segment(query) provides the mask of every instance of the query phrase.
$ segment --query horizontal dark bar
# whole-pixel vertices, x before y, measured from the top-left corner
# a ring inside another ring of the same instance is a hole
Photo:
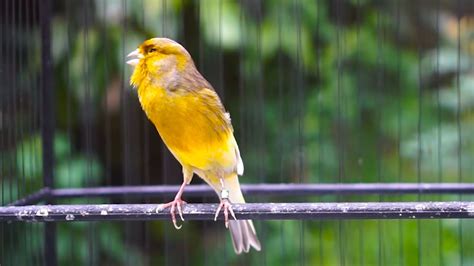
[[[9,206],[19,206],[30,205],[35,204],[47,199],[50,195],[51,193],[51,189],[49,188],[43,188],[27,196],[9,204]]]
[[[474,184],[470,183],[374,183],[368,184],[364,183],[350,184],[319,184],[312,183],[308,184],[258,184],[242,185],[243,194],[254,195],[291,196],[318,195],[327,194],[415,194],[420,193],[429,194],[474,194]],[[60,189],[56,189],[51,192],[51,196],[55,198],[92,197],[137,196],[161,196],[174,197],[180,186],[160,185],[162,186],[131,186],[109,187],[76,188]],[[216,194],[208,185],[190,185],[185,188],[184,197],[212,196]]]
[[[308,219],[418,219],[451,218],[474,218],[474,202],[401,202],[381,203],[371,202],[369,203],[268,203],[234,204],[233,209],[238,219],[271,220]],[[56,205],[0,207],[0,221],[19,221],[52,222],[116,220],[124,221],[133,220],[170,220],[169,209],[156,211],[158,204],[116,204],[114,205]],[[186,204],[183,208],[183,212],[185,220],[213,220],[218,204]],[[219,219],[224,218],[220,214]]]

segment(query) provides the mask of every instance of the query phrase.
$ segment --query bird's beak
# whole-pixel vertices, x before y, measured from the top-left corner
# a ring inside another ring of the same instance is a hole
[[[128,60],[126,63],[132,66],[136,66],[141,58],[143,58],[143,54],[140,53],[139,49],[136,49],[127,55],[127,57],[132,57],[132,59]]]

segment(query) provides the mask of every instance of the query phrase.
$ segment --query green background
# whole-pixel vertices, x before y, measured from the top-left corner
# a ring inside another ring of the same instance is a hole
[[[163,36],[178,40],[191,53],[199,70],[213,85],[230,113],[245,166],[242,183],[473,182],[474,144],[474,3],[470,1],[279,0],[255,1],[205,0],[199,1],[177,0],[107,0],[73,1],[53,1],[52,46],[56,125],[55,142],[55,179],[57,187],[165,184],[181,184],[180,166],[164,147],[158,135],[141,110],[135,91],[127,84],[132,69],[125,64],[127,54],[148,37]],[[229,236],[221,222],[185,222],[182,230],[176,231],[170,222],[122,222],[58,223],[58,256],[60,265],[432,265],[474,265],[474,222],[467,220],[375,220],[316,221],[259,221],[255,223],[264,250],[240,256],[234,255]],[[6,0],[2,2],[1,69],[1,150],[2,206],[42,187],[40,67],[39,0]],[[42,224],[1,223],[1,265],[41,265],[43,244]],[[471,195],[345,196],[329,195],[309,197],[247,197],[248,202],[321,202],[474,200]],[[65,200],[61,203],[160,203],[168,199],[121,198],[109,201],[104,199]],[[185,192],[183,198],[189,202],[216,202],[218,198],[188,199]]]

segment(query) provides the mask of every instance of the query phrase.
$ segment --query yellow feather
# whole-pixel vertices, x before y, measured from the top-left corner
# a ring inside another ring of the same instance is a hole
[[[213,105],[205,102],[200,94],[180,93],[181,92],[172,93],[163,88],[157,86],[151,85],[139,87],[138,92],[141,104],[144,111],[155,126],[166,145],[178,160],[181,164],[204,170],[210,170],[214,167],[232,168],[235,163],[234,142],[231,128],[221,118],[221,116]]]

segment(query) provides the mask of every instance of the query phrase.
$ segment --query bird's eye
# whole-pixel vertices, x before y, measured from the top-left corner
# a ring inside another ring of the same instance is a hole
[[[156,52],[158,50],[155,48],[151,48],[147,51],[150,53]]]

